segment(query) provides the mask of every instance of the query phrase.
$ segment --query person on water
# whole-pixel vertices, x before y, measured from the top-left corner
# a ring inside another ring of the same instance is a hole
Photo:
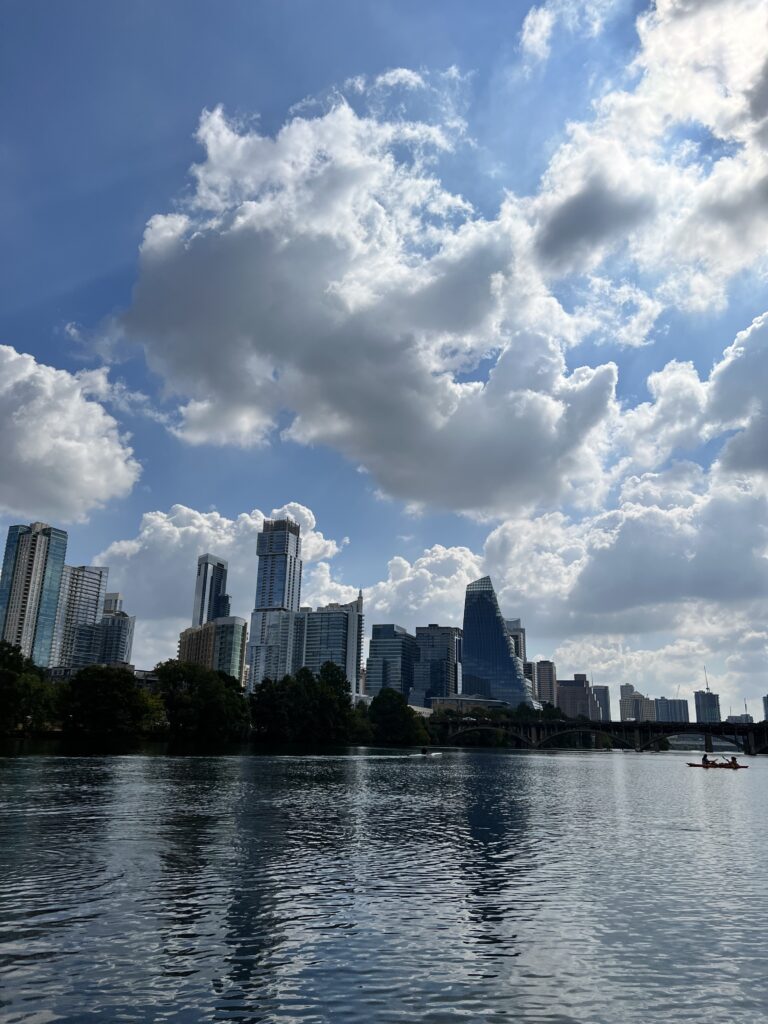
[[[708,767],[716,762],[709,761],[706,751],[702,756],[701,763],[703,767]]]
[[[738,762],[736,756],[731,756],[729,762],[729,766],[732,768],[737,768],[741,767]]]

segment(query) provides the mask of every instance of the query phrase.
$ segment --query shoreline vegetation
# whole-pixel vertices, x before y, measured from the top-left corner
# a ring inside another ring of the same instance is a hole
[[[540,712],[527,707],[483,710],[481,728],[471,729],[480,720],[469,713],[440,709],[428,718],[418,715],[397,691],[385,688],[368,703],[352,704],[344,671],[327,661],[316,676],[306,668],[280,680],[267,680],[251,695],[244,694],[236,678],[177,660],[162,661],[154,670],[158,681],[151,690],[139,684],[131,671],[117,667],[89,666],[63,682],[53,682],[16,648],[3,641],[0,645],[0,733],[2,748],[41,744],[52,753],[83,753],[153,748],[170,753],[220,752],[235,748],[266,752],[290,749],[315,750],[353,746],[396,747],[401,748],[445,745],[457,728],[469,728],[458,745],[477,747],[515,747],[515,742],[503,728],[511,723],[563,719],[562,712],[547,705]],[[556,746],[567,749],[594,749],[595,739],[577,734],[562,739]],[[611,748],[608,737],[596,737],[597,748]]]

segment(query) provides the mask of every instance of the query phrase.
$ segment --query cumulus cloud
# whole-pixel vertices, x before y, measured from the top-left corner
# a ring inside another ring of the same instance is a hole
[[[19,353],[10,346],[0,346],[0,509],[13,516],[40,518],[44,516],[55,521],[83,521],[90,511],[130,492],[141,471],[126,438],[120,432],[117,423],[98,401],[92,400],[95,379],[93,374],[72,374],[37,362],[32,356]]]

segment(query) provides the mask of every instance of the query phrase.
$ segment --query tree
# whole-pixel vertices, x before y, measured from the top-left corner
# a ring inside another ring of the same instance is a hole
[[[102,739],[122,738],[138,735],[160,727],[162,718],[162,705],[138,684],[132,672],[122,668],[92,665],[83,669],[60,687],[59,709],[63,728],[67,733]]]
[[[160,682],[160,689],[171,736],[207,743],[227,742],[247,736],[250,724],[247,703],[237,680],[225,673],[211,670],[199,665],[171,660],[156,665],[155,671]]]
[[[402,694],[386,686],[372,700],[369,709],[369,717],[372,727],[375,742],[387,745],[403,746],[424,745],[429,744],[429,736],[421,720],[408,705]]]
[[[317,677],[307,668],[302,668],[293,676],[286,676],[280,681],[265,679],[255,690],[251,697],[251,713],[255,736],[258,741],[275,745],[299,743],[308,745],[345,744],[357,738],[358,728],[362,723],[356,721],[352,709],[348,682],[342,668],[331,662],[325,662]]]
[[[37,732],[51,725],[56,719],[55,687],[36,673],[28,672],[17,674],[5,669],[0,669],[0,732],[10,734],[20,731],[27,732]]]

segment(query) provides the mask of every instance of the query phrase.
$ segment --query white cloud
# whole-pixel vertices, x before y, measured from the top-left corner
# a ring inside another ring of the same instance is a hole
[[[22,517],[45,517],[55,521],[83,521],[91,509],[102,507],[112,499],[127,496],[142,471],[125,437],[121,435],[117,423],[98,402],[91,399],[96,378],[93,374],[74,375],[37,362],[32,356],[18,353],[10,346],[0,346],[0,509],[9,514]]]
[[[549,0],[541,5],[530,8],[523,22],[520,35],[520,47],[525,57],[532,62],[546,61],[550,53],[552,35],[557,25],[561,24],[572,33],[576,32],[593,36],[599,34],[607,17],[619,5],[616,0]]]

